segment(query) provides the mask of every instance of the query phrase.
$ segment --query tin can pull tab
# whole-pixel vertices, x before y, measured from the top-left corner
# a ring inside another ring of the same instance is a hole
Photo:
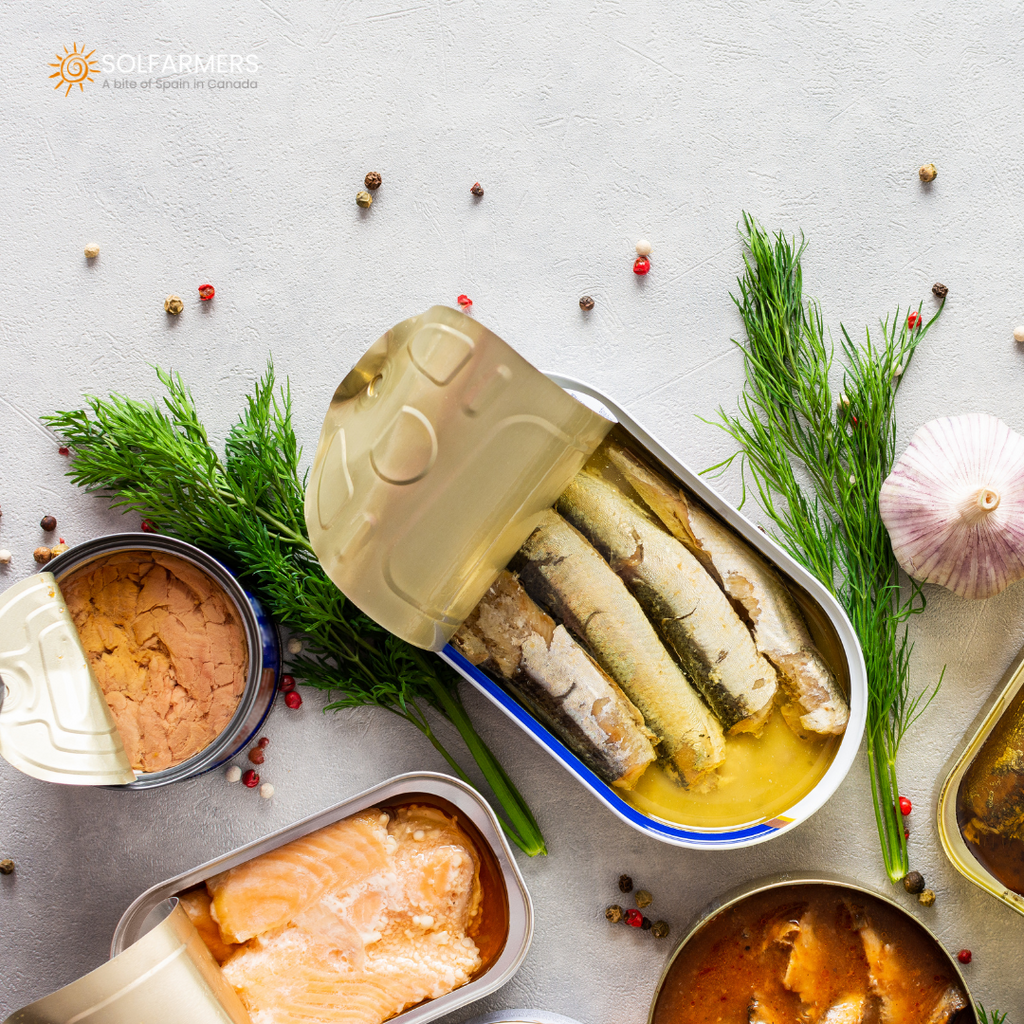
[[[0,678],[4,684],[0,709],[0,755],[14,767],[31,776],[45,781],[81,785],[122,785],[136,780],[104,695],[93,674],[79,636],[52,573],[44,572],[20,581],[0,596]]]

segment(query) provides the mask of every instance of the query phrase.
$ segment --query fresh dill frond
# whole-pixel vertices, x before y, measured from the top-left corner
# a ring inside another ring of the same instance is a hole
[[[911,321],[897,310],[874,338],[869,330],[859,345],[840,327],[844,369],[841,395],[835,396],[831,385],[834,350],[827,338],[820,304],[803,296],[801,259],[807,242],[770,234],[744,213],[745,267],[734,300],[746,327],[747,344],[737,343],[744,352],[746,381],[736,416],[719,410],[719,423],[738,444],[739,452],[710,470],[721,471],[738,457],[753,479],[759,502],[776,527],[778,541],[837,597],[849,616],[863,649],[868,676],[867,747],[875,814],[887,875],[895,883],[908,872],[907,846],[898,803],[896,760],[902,739],[939,689],[910,696],[909,675],[911,650],[906,619],[924,609],[924,596],[914,580],[903,590],[896,559],[878,509],[878,494],[895,458],[897,390],[915,350],[943,308],[925,324],[918,308]]]
[[[1007,1018],[1007,1013],[998,1011],[986,1011],[985,1007],[979,1003],[978,1006],[978,1011],[980,1019],[980,1024],[1004,1024]]]
[[[309,542],[304,517],[305,474],[301,467],[302,453],[293,431],[289,385],[277,389],[272,362],[247,399],[243,412],[228,434],[223,459],[210,443],[191,394],[179,375],[157,369],[157,375],[166,392],[162,406],[115,395],[108,398],[86,397],[86,409],[58,412],[42,419],[62,437],[74,455],[67,474],[78,485],[108,494],[112,507],[138,512],[154,521],[160,530],[203,548],[232,568],[281,624],[306,636],[303,654],[289,666],[307,684],[330,693],[329,710],[374,705],[394,713],[418,728],[463,781],[471,780],[436,735],[427,712],[431,707],[455,726],[505,812],[501,822],[511,839],[531,856],[546,852],[542,835],[529,807],[471,722],[460,697],[455,673],[446,664],[399,640],[349,603],[323,570]]]

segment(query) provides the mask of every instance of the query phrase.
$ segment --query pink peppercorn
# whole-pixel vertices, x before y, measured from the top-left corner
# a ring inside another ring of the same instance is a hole
[[[625,914],[625,922],[632,927],[639,928],[643,925],[643,916],[639,910],[635,909],[628,909]]]
[[[260,775],[253,769],[247,769],[242,775],[242,779],[241,780],[247,788],[254,788],[260,784]]]
[[[457,303],[465,309],[473,304],[472,300],[465,294],[460,294],[457,298]]]
[[[919,328],[923,322],[921,315],[916,312],[909,313],[907,320],[907,327],[912,330]]]
[[[201,301],[208,301],[213,298],[215,294],[215,290],[213,286],[209,284],[202,284],[198,289]]]
[[[147,518],[142,520],[140,526],[143,532],[157,532],[156,524],[150,519]]]
[[[646,275],[650,269],[650,260],[646,257],[639,257],[634,261],[633,268],[634,275]]]
[[[908,816],[912,811],[912,804],[909,798],[900,795],[899,800],[900,813],[904,816]]]
[[[294,690],[296,683],[294,677],[288,674],[284,674],[280,680],[280,689],[282,693],[287,693]]]
[[[287,707],[294,710],[299,708],[302,703],[302,696],[297,692],[293,690],[285,694],[284,700]]]
[[[972,952],[968,949],[961,949],[957,954],[957,958],[960,963],[965,965],[971,963],[972,959]]]

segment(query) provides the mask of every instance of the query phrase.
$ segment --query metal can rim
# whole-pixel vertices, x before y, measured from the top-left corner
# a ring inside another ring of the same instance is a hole
[[[888,895],[853,879],[826,872],[811,872],[806,874],[788,873],[777,873],[731,888],[705,906],[666,962],[656,985],[646,1024],[654,1024],[655,1010],[664,984],[676,960],[691,940],[718,915],[750,897],[769,890],[801,885],[819,885],[843,888],[862,893],[880,900],[899,911],[904,918],[923,932],[948,961],[967,996],[969,1007],[976,1022],[980,1019],[977,1006],[958,963],[930,928]]]

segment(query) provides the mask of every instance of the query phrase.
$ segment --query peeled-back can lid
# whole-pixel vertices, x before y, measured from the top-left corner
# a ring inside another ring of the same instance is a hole
[[[141,1021],[159,1020],[161,1024],[251,1024],[251,1019],[178,901],[169,899],[162,909],[167,914],[155,927],[125,951],[78,980],[12,1014],[2,1024],[137,1024]]]
[[[305,497],[305,514],[310,541],[327,574],[357,607],[391,632],[421,648],[439,650],[463,622],[551,505],[611,429],[612,423],[573,398],[477,321],[448,307],[437,306],[392,328],[367,351],[335,392],[323,426]]]
[[[21,772],[45,781],[84,785],[121,785],[136,779],[105,698],[93,674],[76,628],[52,573],[43,572],[20,581],[0,596],[0,681],[3,687],[0,703],[0,755]]]

